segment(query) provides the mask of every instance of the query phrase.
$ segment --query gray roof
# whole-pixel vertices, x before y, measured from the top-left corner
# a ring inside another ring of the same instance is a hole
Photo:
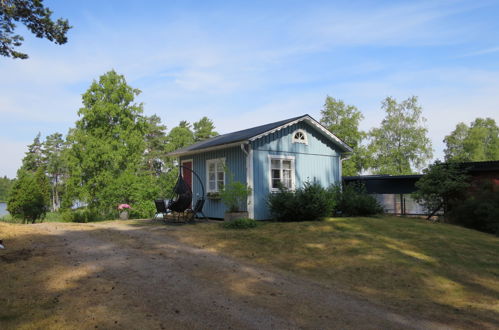
[[[242,143],[267,132],[277,129],[282,126],[292,122],[307,119],[311,120],[320,125],[311,117],[307,114],[300,116],[291,118],[259,126],[238,131],[221,135],[202,141],[196,143],[186,147],[178,149],[168,154],[170,156],[180,155],[188,153],[192,153],[210,148],[219,147],[225,145],[238,143],[238,142]],[[335,137],[343,146],[346,151],[351,151],[351,149],[339,139]]]

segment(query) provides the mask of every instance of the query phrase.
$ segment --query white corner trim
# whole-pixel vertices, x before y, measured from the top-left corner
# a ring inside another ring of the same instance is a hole
[[[247,173],[247,187],[251,187],[251,192],[248,197],[248,206],[247,204],[249,218],[254,219],[254,213],[255,209],[254,200],[254,183],[253,178],[254,174],[253,163],[253,150],[251,146],[251,144],[248,144],[249,149],[247,155],[246,167]]]

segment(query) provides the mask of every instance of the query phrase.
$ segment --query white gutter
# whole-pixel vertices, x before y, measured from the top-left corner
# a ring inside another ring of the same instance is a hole
[[[240,147],[243,152],[246,156],[246,184],[251,190],[247,200],[248,206],[247,204],[248,216],[250,219],[254,219],[254,195],[253,172],[253,150],[250,143],[241,143]],[[249,147],[247,152],[245,148],[246,144]]]

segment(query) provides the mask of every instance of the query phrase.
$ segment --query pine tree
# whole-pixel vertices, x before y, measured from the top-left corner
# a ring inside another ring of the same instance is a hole
[[[194,123],[193,125],[194,129],[194,141],[197,142],[211,138],[217,136],[218,134],[215,130],[214,132],[215,127],[212,120],[211,121],[208,117],[204,116],[199,121]]]

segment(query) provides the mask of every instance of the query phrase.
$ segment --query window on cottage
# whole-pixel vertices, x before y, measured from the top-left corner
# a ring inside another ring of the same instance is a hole
[[[225,182],[225,169],[224,171],[225,163],[225,159],[221,158],[219,159],[215,159],[207,160],[207,182],[208,192],[219,192],[223,189]]]
[[[278,190],[280,186],[290,190],[294,190],[294,159],[276,158],[271,158],[270,174],[271,180],[271,190]]]
[[[292,137],[293,143],[301,143],[306,144],[308,143],[307,138],[306,132],[303,130],[299,129],[293,133],[293,139]]]

